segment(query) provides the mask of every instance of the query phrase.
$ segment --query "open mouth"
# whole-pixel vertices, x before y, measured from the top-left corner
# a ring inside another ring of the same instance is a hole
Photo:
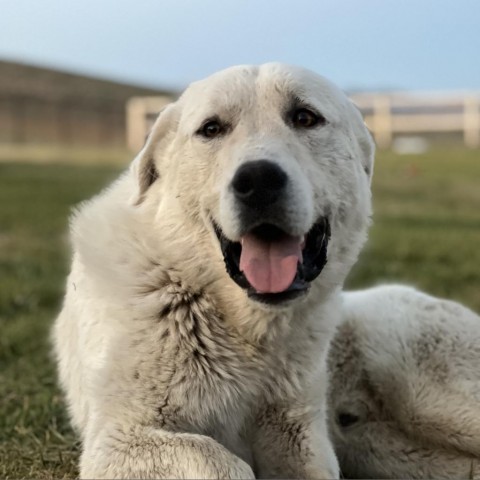
[[[330,227],[327,217],[322,217],[310,230],[306,235],[299,237],[290,235],[277,226],[267,223],[259,225],[241,237],[240,242],[234,242],[227,239],[219,227],[214,223],[215,232],[219,240],[227,272],[234,281],[242,288],[246,290],[249,297],[260,302],[271,304],[278,304],[295,298],[307,292],[311,283],[321,272],[327,262],[327,248],[330,235]]]

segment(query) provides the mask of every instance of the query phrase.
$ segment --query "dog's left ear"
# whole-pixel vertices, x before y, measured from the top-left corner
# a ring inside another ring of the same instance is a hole
[[[153,183],[159,178],[160,174],[155,163],[155,157],[159,155],[162,143],[166,141],[169,136],[168,134],[173,130],[175,121],[175,104],[173,103],[166,106],[159,114],[147,138],[144,146],[132,163],[130,169],[133,176],[136,182],[136,190],[131,200],[133,205],[139,205],[144,199],[146,192]]]
[[[375,150],[375,143],[371,134],[366,125],[365,126],[365,131],[362,135],[358,137],[358,142],[361,152],[363,156],[362,162],[363,168],[365,172],[371,181],[373,173]]]

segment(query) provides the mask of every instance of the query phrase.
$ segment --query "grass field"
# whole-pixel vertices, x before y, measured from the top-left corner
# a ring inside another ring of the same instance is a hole
[[[117,175],[119,167],[109,166],[36,165],[0,162],[0,478],[58,478],[75,477],[78,446],[68,424],[62,399],[56,386],[55,371],[50,357],[48,335],[51,324],[60,305],[69,256],[67,234],[67,219],[72,206],[96,192]],[[411,284],[435,294],[457,299],[480,312],[480,155],[479,151],[447,150],[420,156],[399,157],[387,152],[378,155],[374,184],[375,215],[369,243],[349,280],[349,287],[362,287],[385,281]]]

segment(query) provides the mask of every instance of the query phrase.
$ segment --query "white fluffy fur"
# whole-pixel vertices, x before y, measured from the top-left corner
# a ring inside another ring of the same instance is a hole
[[[344,317],[332,344],[329,361],[332,377],[330,388],[330,426],[342,473],[348,478],[480,478],[480,317],[468,309],[455,302],[437,299],[405,286],[384,286],[362,291],[344,294]],[[346,414],[357,417],[351,424],[342,428],[339,424],[339,417]]]
[[[267,64],[259,67],[245,66],[231,68],[190,86],[177,102],[161,113],[145,146],[128,171],[108,189],[78,209],[71,226],[74,255],[63,309],[56,322],[54,335],[61,382],[67,396],[72,421],[82,438],[81,476],[89,478],[250,478],[259,477],[337,478],[339,468],[327,434],[325,413],[326,393],[326,353],[337,319],[339,291],[365,240],[370,213],[370,178],[373,160],[373,145],[359,113],[338,89],[312,72],[278,64]],[[245,161],[261,158],[279,163],[290,177],[289,208],[285,215],[295,233],[305,234],[319,216],[328,215],[332,230],[326,266],[305,297],[277,308],[263,306],[252,300],[226,274],[218,241],[212,229],[212,218],[231,240],[239,240],[239,219],[228,185],[235,171]],[[284,119],[293,97],[298,97],[320,111],[327,120],[327,125],[296,132]],[[228,134],[209,142],[195,134],[203,122],[215,114],[231,124]]]

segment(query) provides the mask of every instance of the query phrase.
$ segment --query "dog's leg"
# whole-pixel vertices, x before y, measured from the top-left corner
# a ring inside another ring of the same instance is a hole
[[[327,434],[324,415],[308,413],[303,409],[274,406],[270,405],[259,413],[254,441],[254,454],[256,474],[258,478],[292,478],[315,479],[333,479],[339,477],[339,470],[337,460]]]
[[[80,478],[166,478],[211,479],[215,478],[234,479],[255,478],[252,470],[248,464],[230,452],[210,437],[194,434],[168,432],[150,427],[128,427],[116,425],[104,428],[91,440],[87,439],[81,460]]]

